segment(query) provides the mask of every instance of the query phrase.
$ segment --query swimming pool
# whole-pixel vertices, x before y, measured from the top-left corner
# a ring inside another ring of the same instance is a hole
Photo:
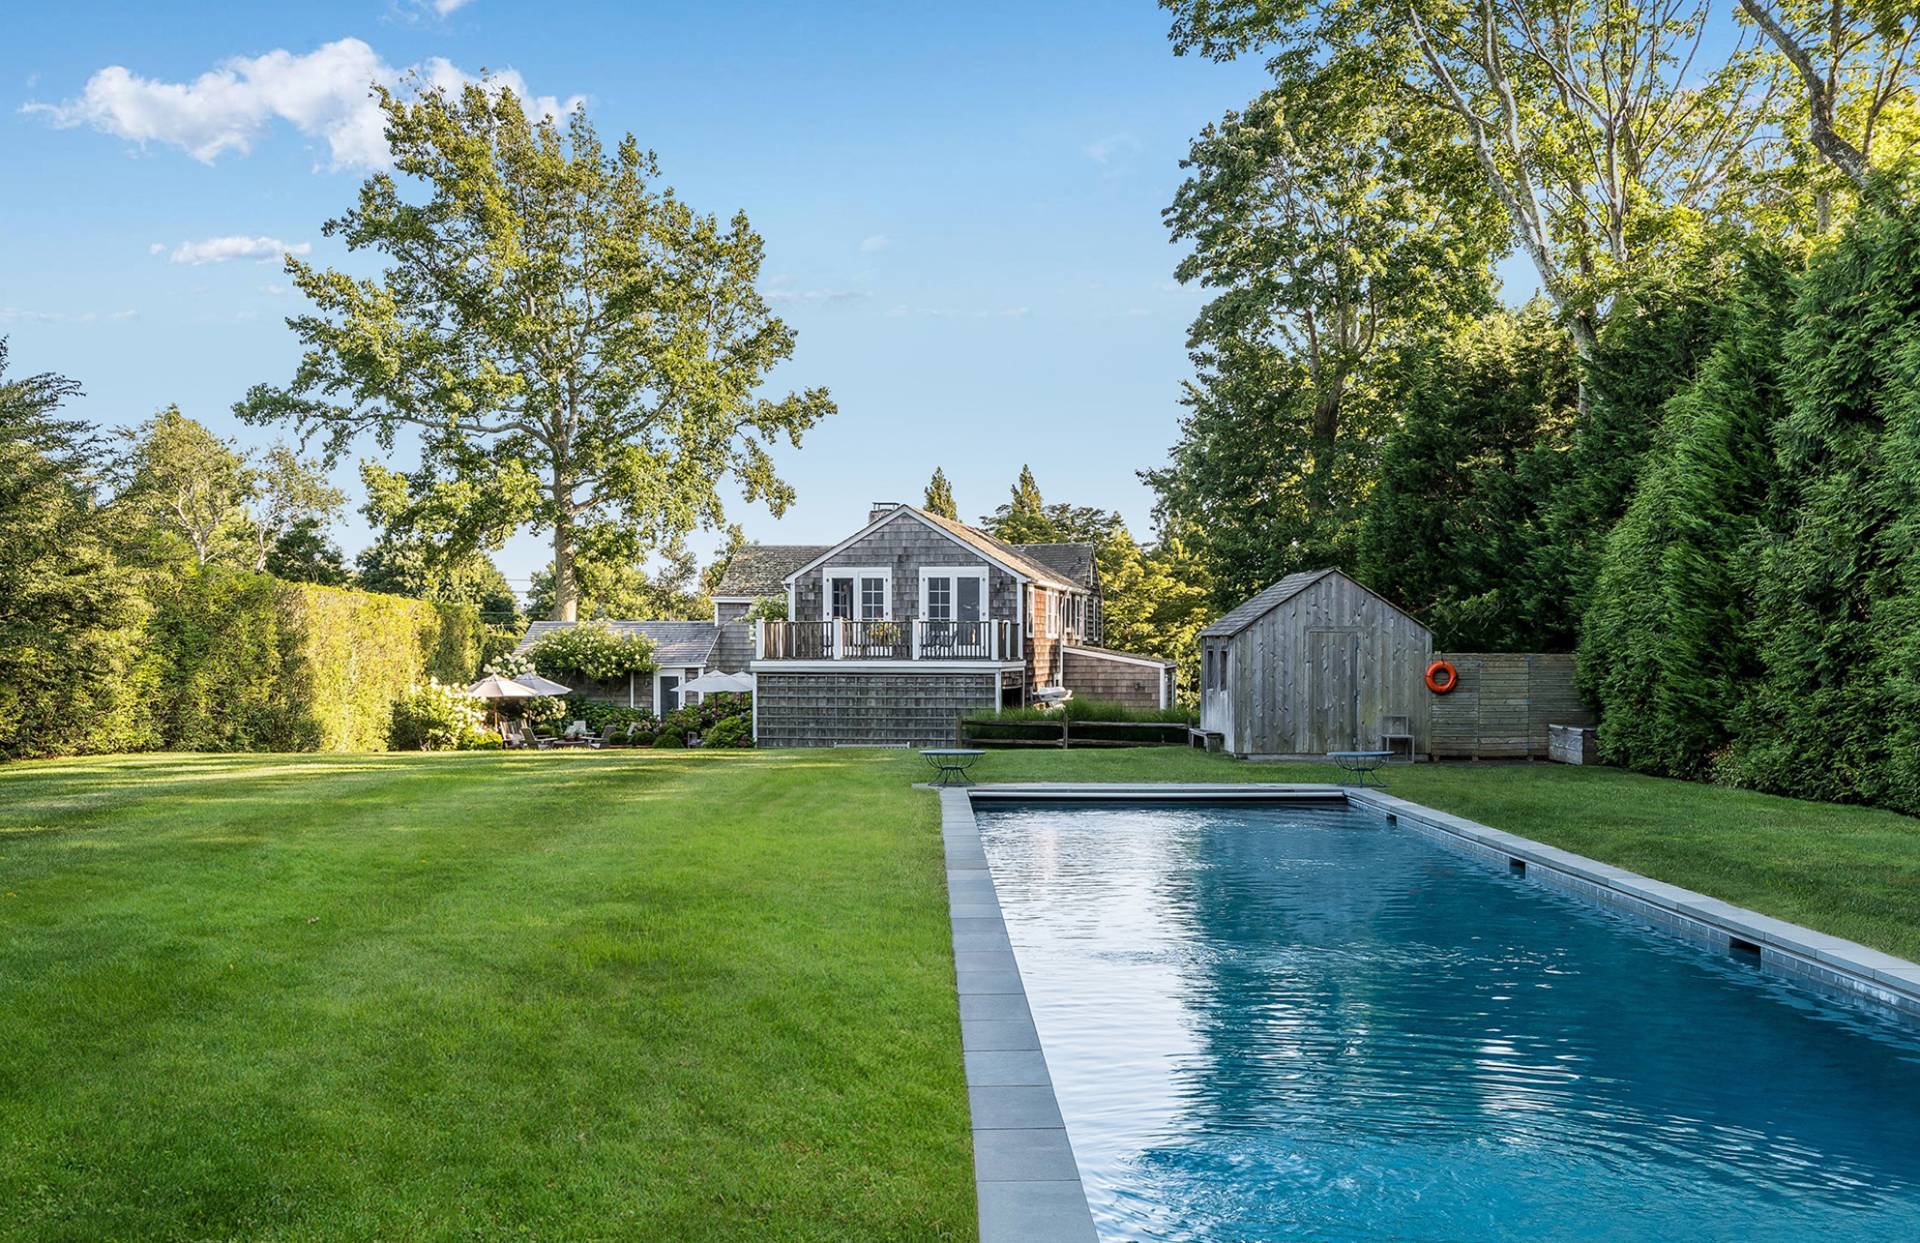
[[[1097,1224],[1105,1240],[1738,1240],[1742,1242],[1920,1239],[1920,1031],[1908,1022],[1816,994],[1536,883],[1491,872],[1368,811],[1298,806],[1090,805],[980,805],[977,821],[1054,1086]]]

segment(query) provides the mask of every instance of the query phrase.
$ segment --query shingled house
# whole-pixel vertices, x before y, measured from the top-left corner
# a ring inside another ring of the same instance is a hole
[[[951,740],[956,718],[966,712],[1027,703],[1039,688],[1064,687],[1079,696],[1157,708],[1172,704],[1173,666],[1168,662],[1099,647],[1102,596],[1092,546],[1079,543],[1009,544],[969,525],[906,504],[873,505],[866,526],[834,545],[747,545],[735,552],[713,594],[712,622],[615,622],[654,638],[663,651],[652,686],[579,687],[583,694],[660,709],[678,705],[677,686],[704,671],[753,672],[757,736],[762,746],[923,745]],[[785,597],[787,618],[746,620],[756,603],[769,597]],[[536,622],[521,643],[526,648],[545,630],[567,623]]]
[[[1025,702],[1040,688],[1063,687],[1080,695],[1157,708],[1172,703],[1172,664],[1099,647],[1100,594],[1092,547],[1084,544],[1008,544],[979,529],[903,503],[873,505],[865,527],[798,562],[781,577],[788,604],[786,620],[761,620],[755,626],[756,731],[762,745],[917,745],[949,740],[958,714]]]

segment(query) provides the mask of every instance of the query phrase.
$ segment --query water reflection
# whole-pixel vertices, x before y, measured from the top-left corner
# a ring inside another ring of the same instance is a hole
[[[1353,813],[1312,810],[1052,807],[988,811],[980,821],[1058,1091],[1103,1231],[1114,1239],[1550,1239],[1737,1238],[1741,1240],[1920,1238],[1920,1040],[1911,1028],[1814,997],[1537,885],[1487,872],[1409,833]]]

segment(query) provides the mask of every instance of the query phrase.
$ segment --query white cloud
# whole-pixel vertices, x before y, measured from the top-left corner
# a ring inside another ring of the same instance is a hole
[[[1138,150],[1140,144],[1132,135],[1123,132],[1112,134],[1088,144],[1083,149],[1084,156],[1098,164],[1107,164],[1116,157]]]
[[[428,7],[432,9],[436,16],[445,17],[466,6],[471,0],[430,0]]]
[[[56,312],[27,310],[13,307],[0,307],[0,323],[32,322],[39,323],[72,323],[76,324],[123,321],[135,318],[138,312],[130,309],[107,313],[91,312]]]
[[[169,257],[171,263],[197,266],[239,259],[273,260],[285,254],[305,255],[311,252],[311,243],[289,244],[268,236],[229,235],[196,241],[184,241],[174,248]]]
[[[768,289],[764,296],[771,303],[799,303],[848,302],[864,300],[870,296],[867,292],[859,290],[832,288],[797,290],[776,287]]]
[[[149,244],[148,251],[149,255],[157,255],[163,253],[167,248],[165,243],[159,242]]]
[[[411,75],[431,86],[454,90],[478,79],[443,58],[432,58],[402,71],[389,65],[363,40],[345,37],[300,55],[279,48],[258,57],[232,57],[187,83],[141,77],[121,65],[102,68],[89,78],[80,96],[58,104],[28,103],[22,111],[43,114],[62,129],[84,125],[140,144],[155,142],[180,148],[196,159],[210,164],[227,152],[248,153],[274,121],[285,121],[305,135],[326,141],[332,169],[388,167],[391,162],[384,138],[384,119],[370,89],[375,82],[396,87]],[[509,69],[490,76],[498,88],[515,91],[537,113],[559,116],[580,106],[584,99],[532,95],[520,74]]]
[[[882,233],[866,236],[860,243],[858,248],[860,252],[869,254],[882,252],[891,248],[892,243],[890,238]]]

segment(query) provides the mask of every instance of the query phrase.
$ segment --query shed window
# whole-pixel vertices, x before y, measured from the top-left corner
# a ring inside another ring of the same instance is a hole
[[[1203,686],[1205,690],[1213,690],[1215,686],[1215,650],[1209,646],[1203,652],[1204,665]]]

